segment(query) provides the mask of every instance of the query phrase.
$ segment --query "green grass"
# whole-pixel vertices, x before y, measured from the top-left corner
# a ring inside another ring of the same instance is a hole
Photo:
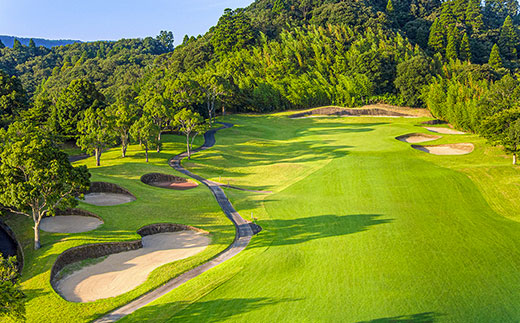
[[[249,248],[235,258],[191,281],[123,320],[123,322],[154,321],[207,322],[235,321],[242,322],[340,322],[379,321],[516,322],[520,320],[520,191],[520,170],[510,165],[510,161],[499,149],[490,147],[476,135],[449,135],[428,144],[471,142],[477,147],[472,154],[461,156],[434,156],[412,149],[409,144],[394,140],[396,136],[414,132],[428,132],[416,125],[425,119],[383,118],[318,118],[290,120],[280,115],[267,116],[231,116],[224,120],[236,123],[236,127],[217,133],[217,146],[198,155],[187,165],[202,176],[249,188],[272,190],[274,194],[264,195],[226,190],[237,210],[247,217],[252,213],[265,230],[254,238]]]
[[[137,146],[131,146],[125,159],[121,158],[119,149],[114,149],[102,155],[102,167],[96,167],[93,158],[75,163],[88,165],[92,174],[92,180],[114,182],[126,188],[137,197],[136,201],[119,206],[105,207],[98,207],[80,203],[80,207],[92,212],[102,217],[105,223],[92,232],[73,234],[56,234],[41,232],[42,248],[37,251],[32,250],[33,238],[31,220],[20,216],[8,218],[8,223],[16,233],[24,247],[25,257],[25,265],[22,277],[22,286],[28,297],[27,308],[27,322],[86,322],[122,305],[189,269],[206,261],[224,249],[234,240],[234,228],[221,212],[211,193],[203,185],[189,191],[179,191],[167,190],[146,185],[140,182],[140,175],[151,172],[162,172],[179,175],[167,165],[167,159],[185,150],[183,137],[166,135],[162,153],[151,153],[149,163],[144,162],[144,152],[139,150]],[[51,269],[58,255],[71,247],[92,243],[136,240],[141,238],[135,231],[146,225],[163,222],[178,223],[192,225],[211,232],[212,244],[198,255],[156,268],[145,283],[132,291],[117,297],[84,304],[67,302],[53,290],[49,282]],[[196,144],[201,144],[202,140],[200,137]]]

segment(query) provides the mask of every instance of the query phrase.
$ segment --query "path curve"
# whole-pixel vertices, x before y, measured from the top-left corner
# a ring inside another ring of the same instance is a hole
[[[212,192],[223,211],[235,226],[236,230],[235,240],[231,245],[216,257],[205,263],[197,267],[190,270],[142,296],[94,321],[94,323],[101,323],[114,322],[134,312],[173,290],[179,286],[233,257],[246,248],[250,241],[253,233],[250,223],[241,217],[239,213],[235,210],[222,189],[219,184],[192,173],[180,165],[183,158],[187,157],[187,151],[170,159],[169,165],[176,170],[201,182],[207,186]],[[194,153],[211,148],[215,143],[215,133],[219,130],[229,128],[234,125],[230,123],[221,123],[222,127],[208,131],[204,135],[205,142],[202,146],[192,151]]]

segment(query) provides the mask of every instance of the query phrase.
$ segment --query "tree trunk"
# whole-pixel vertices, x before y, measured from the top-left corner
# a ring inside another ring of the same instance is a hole
[[[226,105],[222,104],[222,116],[225,116],[225,106]]]
[[[148,144],[145,144],[145,152],[146,160],[147,164],[149,162],[148,151]]]
[[[128,145],[127,139],[125,135],[121,136],[122,148],[122,157],[124,158],[126,157],[126,153]]]
[[[95,151],[96,162],[96,166],[98,166],[99,168],[100,164],[101,150],[100,148],[96,148]]]
[[[34,231],[34,249],[36,250],[40,249],[41,245],[40,241],[40,237],[39,230],[40,222],[39,220],[35,222]]]
[[[513,165],[516,165],[517,163],[517,156],[515,152],[513,155]]]
[[[212,124],[212,117],[210,101],[210,96],[208,93],[207,98],[207,106],[209,117],[210,127]]]
[[[211,105],[211,110],[210,119],[210,121],[212,117],[213,119],[213,123],[215,120],[215,98],[213,97]],[[210,124],[211,126],[211,121]]]
[[[187,141],[186,139],[187,147],[188,160],[190,160],[190,151],[189,138],[189,134],[186,135]]]
[[[161,142],[157,143],[157,150],[156,148],[157,153],[159,153],[161,149],[160,143]]]

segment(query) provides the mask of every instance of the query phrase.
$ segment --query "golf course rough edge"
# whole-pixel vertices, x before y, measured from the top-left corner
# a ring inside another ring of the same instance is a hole
[[[211,191],[215,197],[219,205],[225,214],[235,226],[236,230],[235,238],[232,244],[214,258],[207,262],[186,272],[164,284],[160,287],[111,312],[100,318],[93,321],[95,323],[103,323],[114,322],[128,315],[152,302],[190,280],[218,265],[230,259],[245,249],[248,245],[253,235],[261,231],[260,227],[249,222],[242,218],[239,213],[235,210],[222,189],[218,184],[203,178],[190,172],[181,166],[181,160],[187,156],[187,151],[174,157],[169,161],[169,165],[178,171],[206,185]],[[191,152],[194,153],[211,148],[215,143],[215,135],[216,131],[232,127],[233,124],[220,122],[223,126],[219,128],[210,130],[204,134],[204,144]]]

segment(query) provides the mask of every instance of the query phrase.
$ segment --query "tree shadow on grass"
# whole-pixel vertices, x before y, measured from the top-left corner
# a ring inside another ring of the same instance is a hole
[[[357,322],[359,323],[432,323],[437,321],[439,317],[443,316],[443,314],[432,312],[425,312],[411,315],[407,315],[392,317],[376,319],[368,321]]]
[[[257,223],[265,230],[264,234],[273,234],[273,239],[262,239],[258,242],[254,240],[250,247],[263,247],[267,245],[272,245],[276,246],[297,244],[313,240],[331,237],[347,235],[367,231],[370,227],[381,224],[391,223],[392,219],[383,219],[382,215],[374,214],[354,214],[345,216],[331,215],[324,215],[286,220],[279,220],[281,219],[260,221]]]
[[[223,320],[232,318],[237,315],[254,311],[266,306],[270,306],[293,301],[298,301],[298,299],[289,299],[285,298],[281,299],[267,298],[262,297],[260,298],[244,298],[222,299],[196,302],[191,304],[187,302],[175,302],[159,305],[145,307],[136,312],[136,315],[130,317],[130,320],[124,320],[124,322],[134,322],[142,320],[148,322],[219,322]]]

